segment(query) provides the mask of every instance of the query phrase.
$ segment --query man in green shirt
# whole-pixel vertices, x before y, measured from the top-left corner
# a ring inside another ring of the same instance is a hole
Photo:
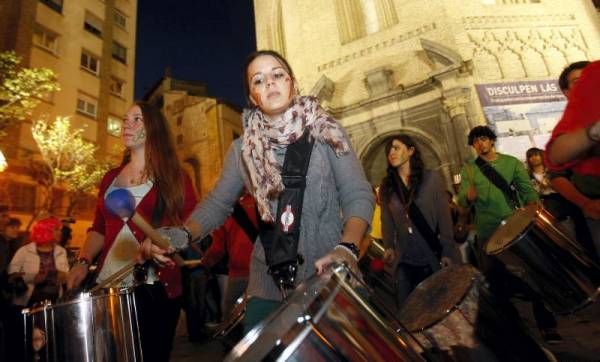
[[[493,131],[488,126],[476,126],[469,132],[468,142],[476,151],[480,159],[486,162],[511,186],[512,192],[504,192],[488,179],[474,160],[466,164],[461,172],[461,185],[457,200],[461,206],[467,208],[474,205],[475,215],[475,221],[480,259],[480,267],[495,290],[508,300],[515,292],[524,290],[522,281],[508,273],[503,266],[493,259],[486,256],[482,249],[483,245],[492,235],[502,221],[508,219],[517,207],[527,204],[539,202],[539,197],[532,185],[523,163],[514,157],[496,152],[495,145],[497,137]],[[535,318],[543,338],[549,343],[558,343],[563,340],[556,331],[556,321],[552,313],[545,308],[542,301],[535,296],[531,296]]]
[[[461,184],[458,199],[460,206],[467,208],[472,205],[475,207],[475,223],[479,241],[486,241],[494,232],[500,223],[512,215],[514,210],[504,193],[491,182],[481,171],[474,161],[470,161],[461,171]],[[522,162],[515,157],[496,152],[495,147],[496,135],[488,126],[479,126],[472,129],[469,135],[469,143],[475,150],[480,158],[487,162],[509,183],[513,184],[517,192],[518,199],[521,204],[535,203],[539,201],[539,197],[532,185],[527,172]]]

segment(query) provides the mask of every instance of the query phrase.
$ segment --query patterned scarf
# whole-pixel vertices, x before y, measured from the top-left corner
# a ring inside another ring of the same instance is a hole
[[[281,175],[281,168],[278,164],[275,155],[275,150],[286,147],[301,137],[306,129],[315,140],[329,145],[339,157],[349,152],[350,148],[341,127],[336,120],[329,116],[314,97],[302,96],[296,96],[290,106],[278,120],[268,120],[258,108],[245,110],[243,115],[244,129],[242,148],[242,155],[251,179],[253,191],[261,218],[267,222],[274,222],[274,216],[271,211],[269,200],[277,197],[284,188]]]

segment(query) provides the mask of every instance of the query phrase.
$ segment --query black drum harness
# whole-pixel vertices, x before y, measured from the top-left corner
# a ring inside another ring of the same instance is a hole
[[[521,207],[521,206],[515,186],[511,181],[510,185],[505,178],[501,175],[496,170],[490,163],[484,160],[480,157],[476,157],[475,163],[486,178],[502,192],[505,198],[508,205],[513,209],[517,209]]]

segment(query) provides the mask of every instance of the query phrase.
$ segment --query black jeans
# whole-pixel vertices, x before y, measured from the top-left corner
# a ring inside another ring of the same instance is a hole
[[[167,295],[164,287],[161,283],[157,282],[153,285],[147,284],[143,284],[135,288],[136,305],[138,312],[138,320],[143,357],[144,361],[168,362],[173,345],[173,341],[181,307],[181,297],[170,299]]]

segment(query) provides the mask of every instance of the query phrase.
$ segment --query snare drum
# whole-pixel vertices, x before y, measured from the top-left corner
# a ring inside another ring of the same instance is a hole
[[[226,361],[294,360],[301,361],[333,361],[337,360],[358,361],[424,361],[388,324],[385,320],[370,307],[362,297],[358,295],[350,284],[353,277],[345,266],[335,265],[322,275],[310,278],[296,288],[286,303],[264,321],[251,330],[233,349],[227,357]]]
[[[400,312],[399,317],[403,327],[414,335],[421,344],[413,346],[417,349],[425,347],[427,354],[440,355],[441,360],[462,361],[542,361],[547,360],[546,354],[540,347],[514,320],[490,293],[484,276],[473,267],[466,265],[453,265],[442,269],[420,283],[407,299]]]
[[[509,218],[501,224],[486,244],[484,250],[489,255],[493,255],[505,265],[508,271],[527,284],[534,292],[538,294],[547,306],[556,313],[563,314],[571,313],[583,307],[597,299],[600,285],[600,267],[591,259],[580,245],[573,241],[557,226],[557,222],[550,213],[535,205],[531,205],[517,211]]]
[[[142,356],[135,300],[133,290],[129,288],[102,290],[94,294],[82,293],[78,298],[62,303],[55,304],[48,302],[23,311],[25,327],[25,347],[28,360],[38,360],[50,362],[113,361],[143,361]]]

